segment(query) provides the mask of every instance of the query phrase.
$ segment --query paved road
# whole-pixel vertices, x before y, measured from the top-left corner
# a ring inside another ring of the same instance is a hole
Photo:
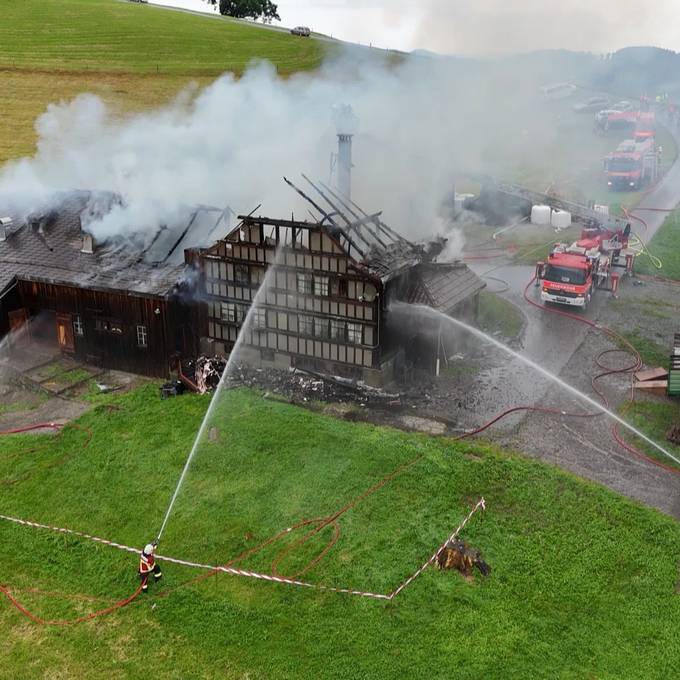
[[[530,413],[509,420],[495,429],[502,441],[527,453],[597,482],[680,519],[680,476],[666,471],[645,461],[636,459],[619,447],[611,437],[609,424],[604,418],[590,421],[558,420]],[[507,265],[493,269],[492,275],[507,282],[509,287],[502,295],[520,308],[527,321],[520,352],[592,397],[591,377],[597,370],[593,360],[600,352],[613,346],[607,338],[587,326],[557,315],[546,313],[526,303],[523,297],[524,288],[533,275],[533,267]],[[479,382],[480,398],[476,401],[489,407],[479,418],[518,404],[538,404],[573,410],[588,408],[586,404],[579,404],[560,387],[542,378],[517,360],[510,360],[506,365],[490,369]],[[642,207],[673,208],[680,203],[680,159],[644,200]],[[615,316],[607,306],[611,295],[599,290],[587,312],[575,312],[593,320]],[[625,398],[629,383],[624,379],[608,378],[606,392],[614,405]],[[667,214],[639,210],[649,225],[642,237],[649,242],[662,224]],[[490,266],[474,265],[474,269],[482,275]],[[622,283],[621,298],[625,299],[629,280]],[[533,286],[529,294],[538,296]],[[680,134],[674,133],[680,144]]]
[[[640,234],[646,243],[650,241],[664,222],[667,214],[658,212],[644,211],[645,207],[673,209],[680,203],[680,163],[677,159],[676,162],[657,186],[644,197],[639,206],[634,212],[647,222],[648,228]],[[671,132],[680,148],[680,130],[674,129]]]
[[[582,344],[589,330],[588,326],[556,314],[549,314],[528,304],[523,296],[524,290],[534,273],[534,267],[506,265],[494,269],[493,276],[506,282],[510,288],[501,294],[520,309],[525,318],[525,327],[519,352],[553,374],[558,376]],[[500,353],[493,351],[497,356],[490,367],[483,371],[475,388],[475,403],[482,405],[483,415],[478,408],[472,417],[491,416],[519,404],[530,405],[541,403],[554,383],[520,360],[505,357],[500,361]],[[607,292],[599,292],[586,311],[572,311],[592,320],[596,319],[608,296]],[[513,429],[525,416],[504,419],[497,427],[496,431],[507,432]],[[538,289],[532,286],[527,293],[534,299],[539,300]],[[474,269],[480,274],[485,273],[484,265],[474,265]],[[588,405],[582,404],[575,410],[583,410]]]

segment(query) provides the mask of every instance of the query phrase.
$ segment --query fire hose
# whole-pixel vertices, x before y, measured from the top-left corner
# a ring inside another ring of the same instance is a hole
[[[136,599],[141,592],[141,585],[129,596],[121,600],[106,608],[69,620],[46,620],[34,614],[29,610],[15,597],[7,586],[0,585],[0,591],[18,611],[35,623],[42,625],[57,626],[68,626],[86,622],[111,613],[126,606]]]
[[[297,529],[312,526],[303,536],[279,551],[272,560],[272,574],[279,576],[279,564],[296,549],[301,547],[328,527],[332,527],[333,534],[322,550],[295,574],[292,579],[308,572],[322,560],[339,540],[340,534],[339,518],[425,457],[423,453],[415,458],[404,463],[335,512],[325,517],[302,520],[291,527],[274,535],[258,545],[243,552],[222,566],[227,567],[239,562],[273,544]],[[560,315],[585,324],[608,335],[623,345],[626,349],[606,350],[597,355],[596,362],[603,372],[592,377],[591,384],[605,406],[609,407],[607,397],[597,386],[598,381],[607,376],[622,373],[630,373],[640,368],[642,361],[638,352],[628,340],[614,331],[573,313],[544,307],[529,298],[528,290],[536,282],[534,276],[524,289],[524,297],[530,304],[542,310]],[[70,625],[87,621],[113,612],[131,603],[141,593],[141,586],[130,596],[106,608],[72,620],[62,621],[49,621],[36,616],[14,597],[8,587],[0,585],[0,591],[21,613],[37,623],[44,625]],[[517,406],[507,410],[475,429],[458,436],[455,440],[461,440],[481,433],[509,415],[524,411],[567,417],[590,418],[598,417],[603,413],[570,413],[560,409],[531,406]],[[614,424],[611,434],[621,446],[631,453],[669,471],[680,473],[677,469],[656,460],[640,452],[623,440]],[[612,352],[629,352],[635,360],[631,365],[620,368],[611,368],[602,363],[602,358]],[[199,581],[219,573],[220,567],[177,586],[171,590]],[[13,434],[56,426],[50,423],[0,433]],[[165,591],[159,595],[165,596],[173,591]],[[632,384],[630,393],[634,396]]]
[[[45,620],[30,612],[13,594],[12,589],[5,585],[0,585],[0,592],[23,614],[36,623],[44,625],[66,626],[84,622],[109,614],[116,610],[126,606],[136,598],[141,591],[141,586],[131,595],[108,607],[72,620]],[[48,422],[50,423],[41,423],[0,431],[0,436],[8,436],[27,433],[35,431],[49,429],[61,432],[65,426],[60,423]],[[77,424],[71,424],[70,427],[85,432],[87,436],[82,448],[87,448],[93,436],[91,430]],[[32,453],[41,449],[31,449]],[[81,599],[85,596],[75,596]],[[62,457],[58,462],[64,461]]]
[[[601,352],[595,359],[596,365],[604,371],[592,377],[591,382],[593,389],[602,401],[605,408],[609,408],[609,402],[605,394],[597,385],[600,380],[611,375],[622,374],[632,374],[641,368],[643,363],[640,354],[632,344],[623,336],[612,329],[601,325],[582,316],[562,310],[547,307],[530,298],[528,292],[536,281],[535,274],[524,289],[524,298],[531,305],[543,312],[556,314],[587,325],[594,329],[599,331],[608,336],[618,343],[624,346],[624,349],[612,349]],[[680,469],[665,463],[645,454],[624,441],[615,422],[610,431],[613,439],[629,453],[652,464],[675,474],[680,474]],[[616,369],[607,368],[602,362],[602,357],[617,352],[628,352],[635,359],[631,365]],[[631,401],[635,396],[634,386],[631,379]]]
[[[291,579],[278,576],[278,564],[296,549],[303,546],[327,527],[332,527],[333,533],[329,540],[322,550],[296,573],[293,578],[307,572],[319,563],[339,540],[340,532],[338,521],[343,515],[376,492],[424,458],[425,454],[420,455],[402,464],[342,507],[326,517],[302,520],[291,527],[279,532],[256,546],[248,549],[232,559],[227,563],[160,593],[158,597],[165,597],[178,589],[201,581],[217,574],[270,546],[298,529],[313,526],[310,530],[292,544],[280,550],[272,560],[273,580]],[[34,614],[17,599],[10,587],[2,584],[0,591],[19,612],[34,622],[41,625],[67,626],[85,622],[112,613],[125,607],[134,601],[141,592],[141,586],[131,595],[105,608],[71,620],[47,620]],[[482,433],[507,416],[523,411],[528,411],[564,417],[591,418],[602,415],[598,413],[570,413],[560,409],[532,406],[517,406],[504,411],[482,425],[455,438],[457,442]],[[87,538],[119,547],[123,546],[76,532],[70,532]],[[31,523],[21,522],[35,526],[42,526]],[[40,429],[36,426],[28,429]]]
[[[62,432],[65,426],[60,423],[49,422],[36,424],[0,431],[0,436],[10,436],[28,433],[34,431],[51,429],[57,432]],[[89,428],[72,422],[69,427],[85,433],[86,438],[82,445],[83,450],[88,447],[93,437],[93,433]],[[7,486],[11,486],[27,479],[34,473],[27,473],[24,475],[9,479],[0,479],[0,485]],[[58,466],[67,460],[72,454],[67,452],[56,460],[42,465],[40,469],[47,469]],[[35,453],[49,448],[49,444],[29,449],[13,455],[20,455],[30,453]]]
[[[633,250],[638,255],[647,255],[655,268],[659,270],[663,268],[663,263],[661,259],[651,253],[647,245],[640,235],[636,233],[634,233],[635,239],[633,243]],[[640,223],[646,231],[649,228],[647,222],[641,217],[634,214],[626,208],[624,208],[624,214],[627,219],[634,220]],[[644,210],[652,210],[662,212],[666,212],[666,209],[659,209],[652,208]]]

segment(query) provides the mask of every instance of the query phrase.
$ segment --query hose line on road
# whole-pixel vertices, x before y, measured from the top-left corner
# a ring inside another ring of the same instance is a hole
[[[563,310],[548,307],[533,300],[529,296],[529,290],[537,280],[535,274],[524,289],[524,298],[531,305],[543,312],[555,314],[581,323],[608,336],[622,348],[605,350],[599,353],[595,359],[595,363],[603,372],[591,377],[591,384],[595,392],[600,398],[605,408],[609,408],[609,400],[597,384],[601,380],[606,377],[619,374],[629,374],[631,378],[630,395],[631,402],[635,400],[634,375],[643,365],[641,356],[637,349],[622,335],[616,331],[577,314]],[[680,474],[680,469],[656,459],[640,451],[631,445],[626,443],[618,429],[618,425],[614,423],[610,430],[612,438],[627,451],[637,457],[674,474]],[[616,369],[606,366],[602,361],[604,357],[617,352],[628,352],[633,358],[633,364]]]

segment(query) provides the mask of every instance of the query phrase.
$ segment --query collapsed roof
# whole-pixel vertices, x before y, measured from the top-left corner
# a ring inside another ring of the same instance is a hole
[[[346,253],[384,283],[423,262],[431,262],[443,249],[446,239],[440,238],[426,245],[414,244],[403,237],[381,220],[382,211],[370,215],[349,198],[342,196],[322,181],[317,185],[304,175],[305,180],[317,194],[318,198],[310,197],[287,178],[283,180],[312,206],[310,213],[316,222],[340,243]]]
[[[116,205],[120,205],[120,199],[114,194],[79,191],[58,196],[51,203],[50,208],[24,217],[12,215],[0,236],[0,276],[0,294],[10,286],[15,279],[127,292],[131,294],[166,296],[183,280],[185,272],[184,249],[209,245],[227,230],[231,211],[204,206],[189,209],[171,225],[160,225],[152,235],[143,240],[118,237],[109,238],[101,243],[93,242],[89,226]]]
[[[408,287],[402,291],[406,302],[426,305],[448,314],[452,312],[463,302],[473,297],[487,286],[466,264],[461,262],[439,263],[435,261],[443,250],[447,240],[441,236],[424,245],[412,243],[400,235],[383,222],[380,213],[368,214],[352,200],[342,196],[321,181],[319,187],[304,175],[304,179],[314,190],[319,198],[312,198],[285,177],[286,183],[308,202],[314,209],[309,211],[313,221],[277,220],[262,217],[240,216],[244,223],[274,224],[295,228],[320,228],[326,231],[361,268],[385,284],[407,272],[416,274],[409,278]],[[239,232],[238,226],[233,232]]]

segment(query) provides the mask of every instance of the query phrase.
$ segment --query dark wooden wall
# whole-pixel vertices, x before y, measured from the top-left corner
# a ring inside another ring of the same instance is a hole
[[[21,281],[18,287],[22,307],[28,308],[33,317],[43,311],[79,315],[83,325],[83,335],[75,335],[75,355],[81,359],[99,366],[152,376],[166,377],[170,371],[175,355],[183,355],[192,348],[187,347],[184,340],[189,334],[179,332],[179,328],[187,319],[189,308],[177,301],[168,302],[163,298],[152,296],[139,296],[109,291],[105,292],[52,284]],[[121,333],[97,330],[97,320],[112,322],[120,325]],[[147,347],[138,347],[137,325],[145,326],[147,331]]]
[[[0,341],[9,331],[9,324],[8,313],[21,307],[20,296],[18,286],[11,286],[0,299]]]

